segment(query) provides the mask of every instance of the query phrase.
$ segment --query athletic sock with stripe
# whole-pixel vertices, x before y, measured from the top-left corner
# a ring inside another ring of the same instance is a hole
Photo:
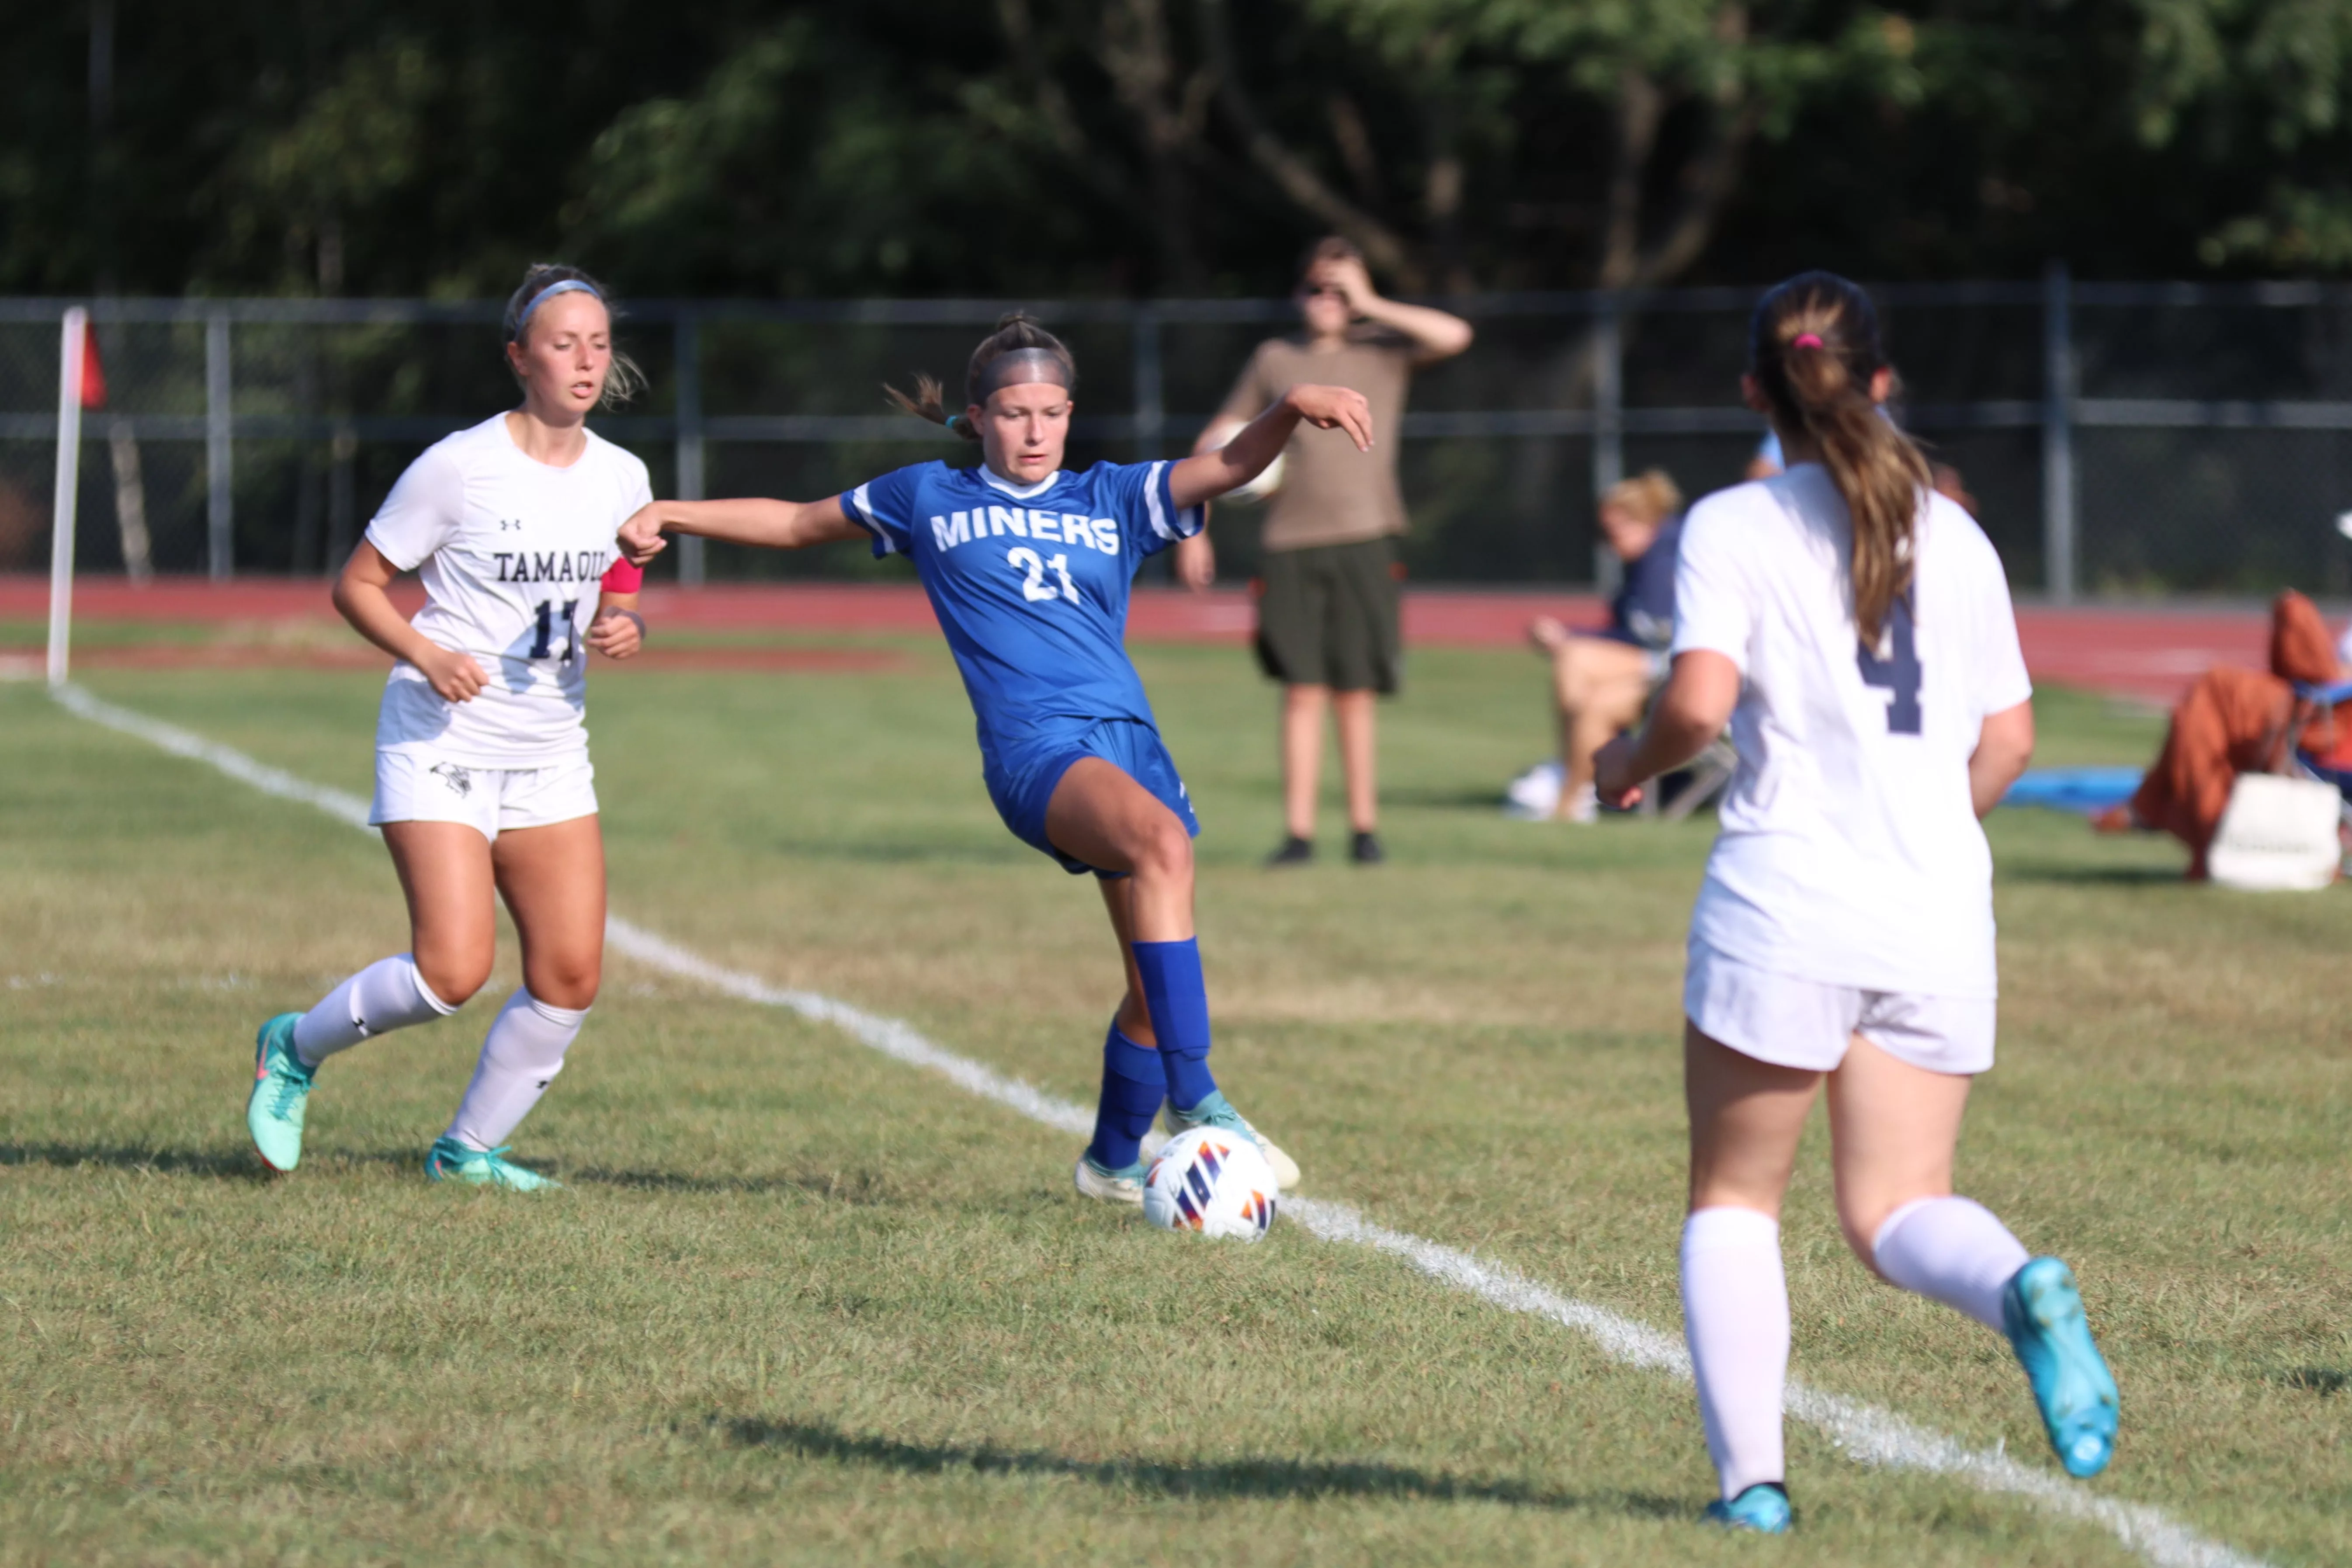
[[[1158,1047],[1168,1097],[1180,1111],[1188,1111],[1217,1089],[1207,1062],[1212,1041],[1208,1004],[1197,938],[1176,942],[1135,942],[1132,946]]]
[[[1955,1195],[1916,1199],[1894,1210],[1874,1237],[1873,1258],[1879,1272],[1892,1283],[1960,1310],[1997,1331],[2003,1331],[2002,1288],[2029,1260],[2030,1253],[1997,1216],[1972,1200]]]
[[[590,1010],[556,1008],[531,996],[526,988],[518,988],[491,1025],[474,1076],[446,1135],[470,1148],[485,1152],[499,1147],[534,1106],[562,1066],[568,1047],[578,1034]]]
[[[457,1008],[436,996],[424,981],[410,953],[383,958],[344,980],[297,1022],[294,1032],[294,1051],[306,1067],[316,1068],[324,1058],[381,1034],[452,1015]]]
[[[1095,1131],[1087,1153],[1104,1170],[1119,1171],[1133,1165],[1140,1156],[1140,1142],[1149,1131],[1168,1089],[1160,1051],[1138,1044],[1125,1035],[1114,1019],[1105,1038],[1102,1084]]]
[[[1696,1210],[1686,1219],[1681,1247],[1681,1270],[1686,1335],[1707,1444],[1727,1502],[1758,1483],[1785,1481],[1782,1405],[1790,1342],[1790,1320],[1776,1219],[1756,1210],[1725,1206]]]

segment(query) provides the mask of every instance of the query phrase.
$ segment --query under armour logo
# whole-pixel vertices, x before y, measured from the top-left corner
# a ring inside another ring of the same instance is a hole
[[[470,775],[467,770],[447,763],[434,764],[429,773],[442,777],[452,793],[462,798],[470,795]]]

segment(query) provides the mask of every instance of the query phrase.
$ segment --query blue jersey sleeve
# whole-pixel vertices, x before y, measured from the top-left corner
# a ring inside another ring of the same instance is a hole
[[[877,557],[910,552],[910,531],[915,522],[917,489],[924,468],[937,465],[916,465],[879,476],[841,495],[839,503],[845,515],[873,536],[873,553]]]
[[[1139,562],[1202,531],[1206,516],[1202,508],[1178,509],[1173,502],[1171,482],[1174,459],[1127,465],[1101,465],[1109,495],[1114,498],[1122,516],[1121,532],[1129,563]]]

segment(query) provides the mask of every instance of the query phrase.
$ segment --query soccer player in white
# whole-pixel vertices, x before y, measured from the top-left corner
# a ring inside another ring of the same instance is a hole
[[[642,574],[615,556],[618,526],[652,498],[645,463],[585,428],[589,411],[634,390],[635,368],[613,348],[611,313],[602,289],[575,268],[532,267],[505,312],[506,358],[522,390],[522,405],[432,446],[399,479],[335,586],[335,605],[362,635],[396,658],[381,706],[372,822],[379,824],[409,904],[413,948],[353,973],[306,1013],[278,1015],[261,1026],[247,1125],[263,1161],[282,1173],[299,1163],[306,1101],[321,1062],[369,1037],[452,1014],[488,980],[495,956],[495,897],[502,894],[520,936],[524,981],[494,1020],[457,1115],[426,1156],[428,1176],[530,1191],[553,1183],[503,1158],[503,1144],[557,1073],[599,989],[605,911],[604,860],[583,720],[586,650],[628,658],[640,648],[644,626],[634,607]],[[428,602],[412,624],[394,606],[385,589],[409,569],[419,570]]]
[[[1848,280],[1814,271],[1776,286],[1753,315],[1746,401],[1769,418],[1789,459],[1786,472],[1710,496],[1689,511],[1680,544],[1672,674],[1645,729],[1606,746],[1596,762],[1600,798],[1622,805],[1730,727],[1739,763],[1692,920],[1685,995],[1691,1190],[1681,1258],[1686,1330],[1706,1437],[1722,1489],[1710,1520],[1776,1533],[1790,1524],[1780,1423],[1790,1332],[1777,1216],[1811,1101],[1826,1083],[1840,1225],[1860,1259],[1890,1282],[1953,1306],[2009,1337],[2028,1375],[2053,1448],[2076,1477],[2105,1468],[2116,1429],[2116,1394],[2064,1263],[2029,1253],[1995,1215],[1952,1191],[1954,1155],[1971,1078],[1993,1063],[1997,980],[1989,849],[1979,822],[2026,765],[2033,742],[2030,691],[2000,561],[1967,512],[1934,492],[1919,449],[1877,410],[1893,389],[1870,300]]]

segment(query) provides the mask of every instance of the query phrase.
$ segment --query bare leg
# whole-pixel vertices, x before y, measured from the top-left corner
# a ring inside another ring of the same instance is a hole
[[[383,825],[382,833],[406,897],[412,924],[412,951],[418,973],[436,996],[454,1008],[471,997],[488,981],[495,958],[496,915],[492,847],[478,830],[458,823],[400,822]]]
[[[1118,946],[1127,984],[1116,1015],[1117,1026],[1138,1045],[1155,1047],[1157,1043],[1144,998],[1142,981],[1132,951],[1134,930],[1130,909],[1132,878],[1104,879],[1098,883]]]
[[[1097,757],[1084,757],[1065,773],[1049,803],[1045,822],[1048,841],[1069,856],[1103,869],[1129,872],[1126,902],[1131,929],[1121,936],[1127,942],[1182,942],[1194,936],[1192,849],[1189,832],[1171,810],[1120,768]]]
[[[1377,828],[1376,693],[1368,689],[1333,692],[1332,699],[1351,827],[1358,833],[1370,833]]]
[[[1311,840],[1315,833],[1322,750],[1323,718],[1330,689],[1322,685],[1289,685],[1285,688],[1281,728],[1281,756],[1286,832],[1294,837]]]
[[[1934,1072],[1902,1060],[1856,1035],[1840,1068],[1829,1076],[1827,1100],[1832,1128],[1837,1205],[1842,1231],[1858,1258],[1876,1270],[1873,1247],[1880,1226],[1898,1208],[1916,1199],[1949,1196],[1953,1191],[1954,1153],[1972,1080],[1969,1077]]]
[[[543,826],[502,833],[492,848],[499,889],[515,920],[521,941],[525,986],[534,997],[555,1007],[575,1010],[592,1006],[600,986],[606,905],[605,868],[599,818],[593,815]]]
[[[1649,692],[1649,661],[1643,650],[1608,639],[1570,637],[1551,646],[1555,695],[1562,742],[1561,810],[1564,815],[1577,796],[1593,782],[1593,755],[1616,733],[1639,721]]]
[[[1710,1207],[1742,1207],[1777,1218],[1806,1119],[1823,1075],[1765,1063],[1714,1041],[1686,1024],[1685,1040],[1686,1102],[1690,1120],[1689,1208],[1694,1211]]]

